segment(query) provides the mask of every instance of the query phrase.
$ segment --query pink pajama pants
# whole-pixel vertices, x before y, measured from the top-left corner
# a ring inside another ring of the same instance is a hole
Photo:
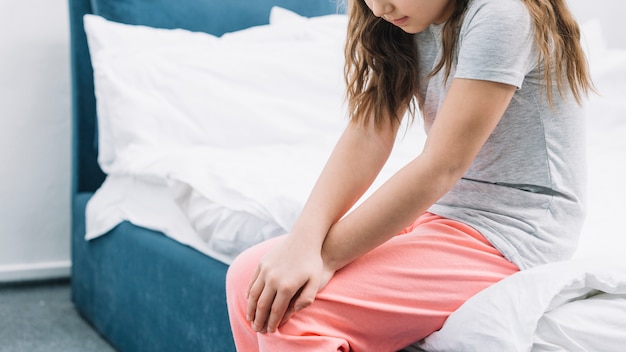
[[[519,270],[516,265],[505,259],[479,232],[468,226],[427,212],[401,233],[338,271],[326,287],[319,292],[313,304],[294,315],[274,333],[262,334],[255,333],[245,318],[246,306],[246,292],[250,278],[260,258],[283,237],[276,238],[252,247],[237,257],[229,269],[227,277],[227,295],[230,320],[238,352],[292,352],[371,351],[375,352],[396,351],[425,337],[440,328],[449,315],[474,294]]]

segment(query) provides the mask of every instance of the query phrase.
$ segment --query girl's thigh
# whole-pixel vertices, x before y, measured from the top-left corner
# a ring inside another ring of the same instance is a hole
[[[325,288],[319,292],[314,303],[296,314],[272,336],[262,337],[270,340],[294,338],[298,336],[330,336],[346,341],[352,351],[395,351],[423,338],[440,328],[448,316],[470,297],[492,284],[518,271],[517,267],[502,256],[482,235],[472,228],[461,223],[426,213],[405,231],[338,271]],[[251,274],[255,263],[279,238],[256,247],[246,254],[251,264],[247,270]]]

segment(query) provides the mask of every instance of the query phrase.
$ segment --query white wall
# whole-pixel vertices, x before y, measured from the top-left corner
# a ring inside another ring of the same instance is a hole
[[[66,0],[0,0],[0,239],[0,282],[7,281],[69,276],[70,258],[69,238],[70,228],[70,207],[69,198],[70,176],[70,118],[68,12]],[[626,36],[621,35],[622,14],[626,12],[626,2],[612,0],[568,0],[580,22],[600,16],[609,46],[626,48]]]
[[[624,18],[623,17],[626,10],[626,2],[613,0],[568,0],[570,7],[581,24],[583,24],[587,21],[595,18],[600,19],[602,26],[603,33],[606,38],[608,47],[613,48],[626,48],[626,32],[623,27]]]
[[[68,276],[70,264],[69,234],[70,230],[70,100],[68,36],[68,6],[65,0],[0,0],[0,205],[0,282]]]

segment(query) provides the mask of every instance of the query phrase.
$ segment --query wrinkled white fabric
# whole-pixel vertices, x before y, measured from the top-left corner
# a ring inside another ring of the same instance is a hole
[[[597,345],[583,351],[620,352],[625,338],[623,327],[626,321],[624,296],[626,292],[626,263],[623,254],[614,257],[572,260],[543,265],[517,273],[493,285],[474,296],[450,316],[442,328],[425,339],[419,346],[428,351],[488,351],[505,351],[509,352],[524,351],[546,351],[546,341],[559,341],[569,346],[591,340]],[[559,330],[559,326],[570,325],[579,314],[588,314],[595,311],[598,326],[592,329],[569,329],[571,334],[565,339]],[[605,299],[588,299],[601,292],[611,295],[610,304],[620,308],[615,310],[609,309]],[[596,331],[604,331],[602,339],[591,336]]]

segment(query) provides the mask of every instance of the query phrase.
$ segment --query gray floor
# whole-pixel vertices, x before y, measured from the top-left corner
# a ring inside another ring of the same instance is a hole
[[[113,348],[96,333],[79,315],[70,300],[70,286],[68,281],[56,281],[58,282],[35,283],[16,285],[8,285],[4,284],[0,286],[0,352],[6,352],[93,352],[114,352]]]

